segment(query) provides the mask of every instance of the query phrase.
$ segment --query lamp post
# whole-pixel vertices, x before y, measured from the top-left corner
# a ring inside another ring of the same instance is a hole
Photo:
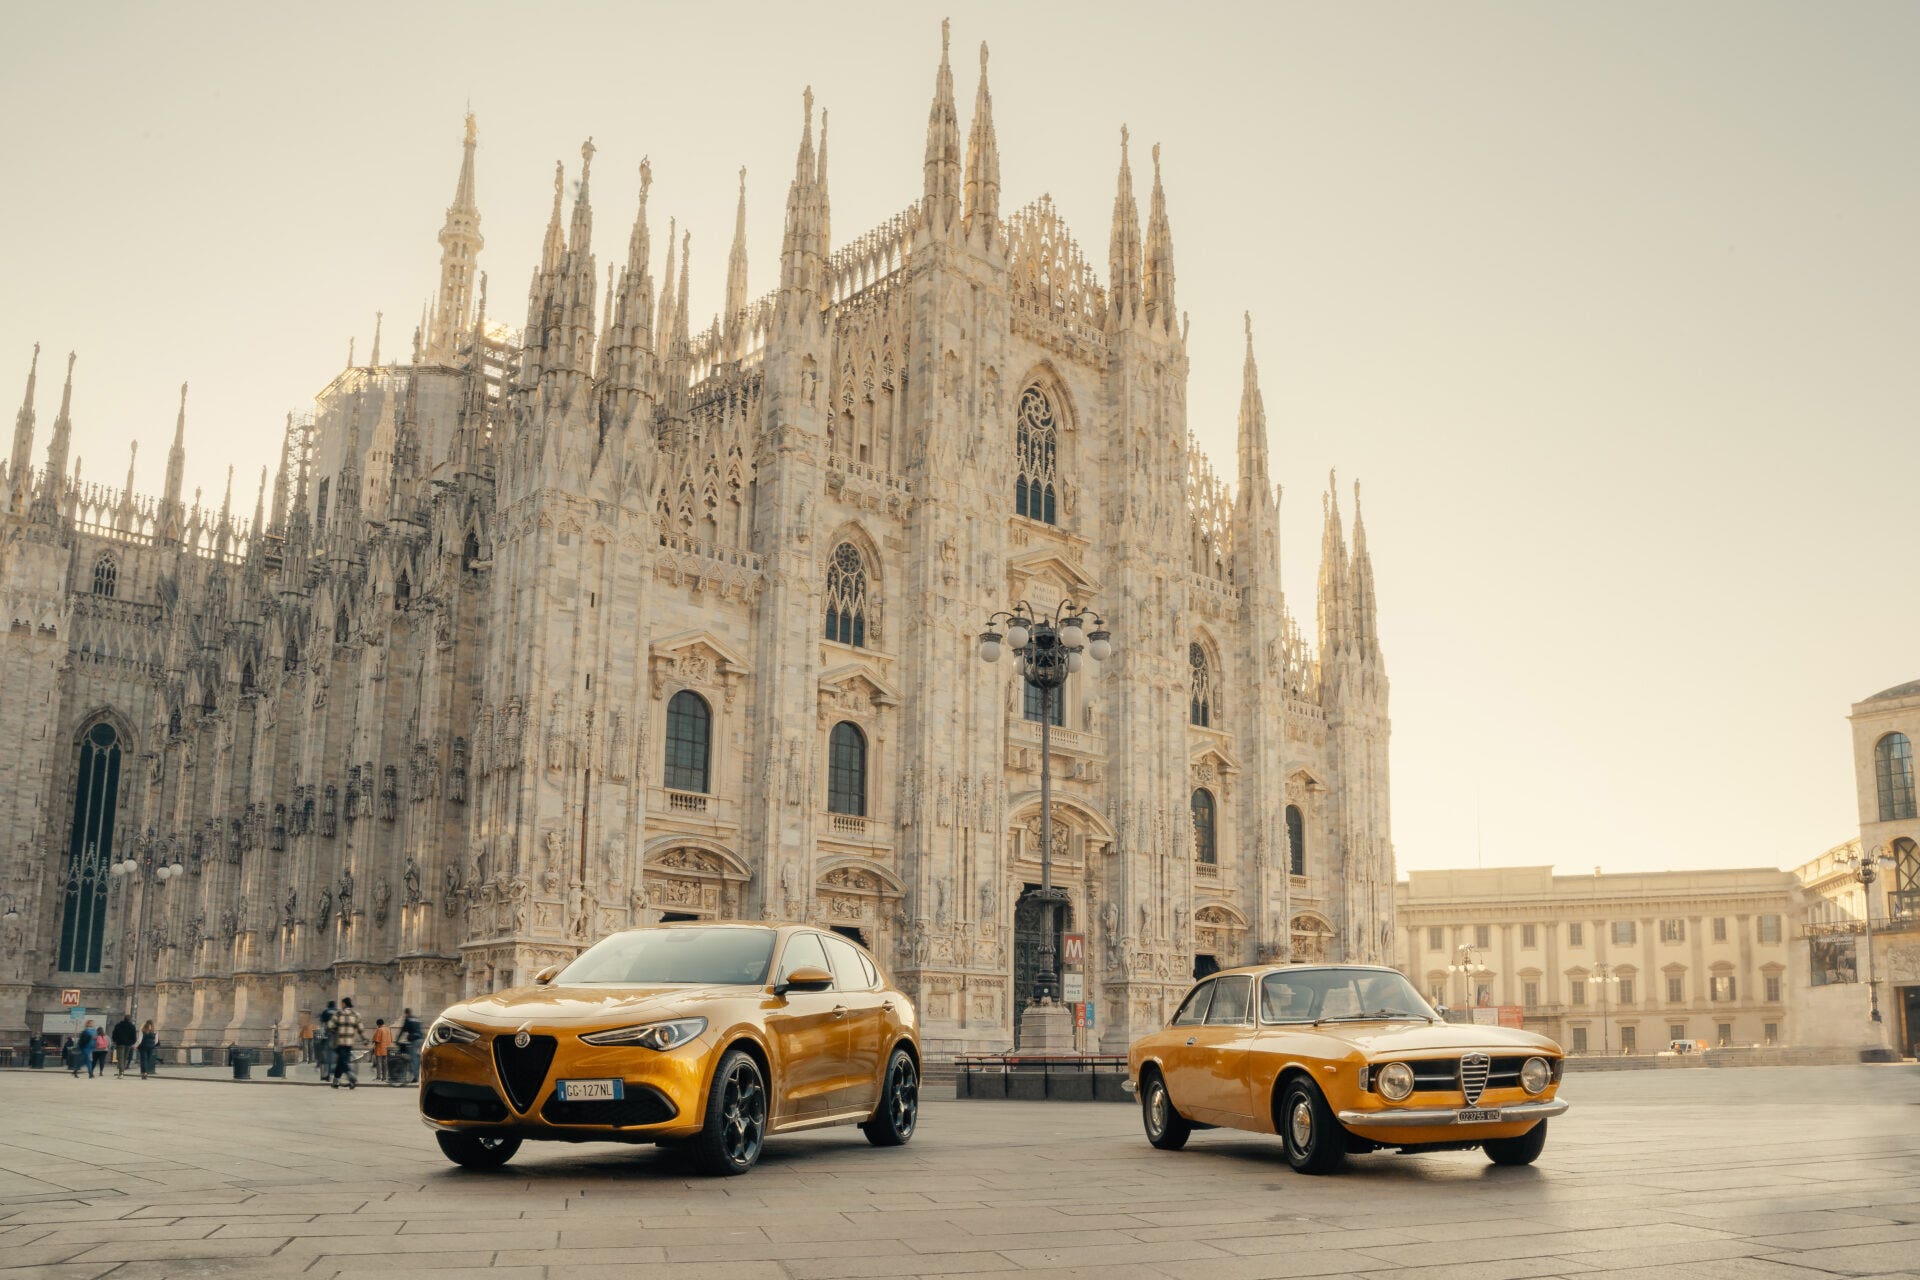
[[[185,874],[185,867],[176,859],[170,862],[149,855],[143,862],[130,856],[111,865],[110,874],[116,878],[127,879],[138,876],[141,884],[140,904],[133,942],[134,952],[133,982],[128,1001],[128,1019],[137,1023],[137,1004],[145,942],[147,914],[151,884],[161,884]]]
[[[1614,972],[1613,967],[1610,963],[1602,961],[1595,964],[1590,975],[1590,980],[1597,989],[1603,1026],[1603,1056],[1610,1056],[1610,1027],[1608,1019],[1607,992],[1609,985],[1617,985],[1621,980]]]
[[[1481,950],[1477,945],[1465,944],[1457,948],[1455,960],[1447,967],[1450,973],[1466,976],[1469,1008],[1477,1007],[1478,999],[1476,980],[1478,976],[1489,971],[1481,956]]]
[[[1869,990],[1870,994],[1870,1021],[1878,1025],[1883,1021],[1877,999],[1877,976],[1875,970],[1873,950],[1872,909],[1873,886],[1879,877],[1879,867],[1893,867],[1895,862],[1884,845],[1876,847],[1869,855],[1857,849],[1850,851],[1847,857],[1853,877],[1863,885],[1865,902],[1864,916]]]
[[[984,662],[997,663],[1005,646],[1021,658],[1023,680],[1040,691],[1041,783],[1041,888],[1033,897],[1043,905],[1043,926],[1033,1000],[1036,1005],[1059,999],[1055,944],[1057,906],[1069,896],[1051,881],[1052,822],[1051,799],[1050,736],[1054,699],[1070,673],[1081,670],[1086,657],[1102,662],[1112,654],[1111,636],[1101,615],[1065,599],[1050,613],[1036,610],[1024,600],[989,617],[986,630],[980,636],[979,655]]]

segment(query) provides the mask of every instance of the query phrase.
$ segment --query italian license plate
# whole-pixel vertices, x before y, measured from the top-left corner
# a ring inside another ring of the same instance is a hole
[[[1461,1123],[1488,1122],[1499,1122],[1503,1116],[1500,1109],[1468,1108],[1458,1110],[1456,1120]]]
[[[618,1100],[623,1099],[623,1081],[619,1079],[589,1079],[585,1080],[563,1080],[558,1083],[560,1100],[568,1102],[585,1101]]]

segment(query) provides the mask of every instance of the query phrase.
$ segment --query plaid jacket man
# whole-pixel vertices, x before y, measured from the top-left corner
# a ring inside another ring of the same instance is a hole
[[[356,1009],[349,1007],[340,1009],[332,1020],[329,1028],[333,1044],[336,1048],[341,1046],[356,1047],[363,1042],[363,1023]]]

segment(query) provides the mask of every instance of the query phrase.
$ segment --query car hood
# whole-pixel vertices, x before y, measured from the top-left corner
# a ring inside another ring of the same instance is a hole
[[[685,1016],[702,1016],[703,1007],[723,999],[751,998],[765,995],[761,988],[736,985],[701,985],[671,984],[641,986],[555,985],[512,988],[450,1006],[442,1016],[480,1026],[516,1028],[528,1023],[538,1026],[579,1026],[637,1018]]]
[[[1340,1040],[1369,1055],[1391,1055],[1428,1052],[1441,1053],[1479,1049],[1490,1053],[1540,1051],[1559,1053],[1558,1045],[1546,1037],[1517,1029],[1474,1024],[1433,1024],[1398,1020],[1321,1024],[1317,1033]]]

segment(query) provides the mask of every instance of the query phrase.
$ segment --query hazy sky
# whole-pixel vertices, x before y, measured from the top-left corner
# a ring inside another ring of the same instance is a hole
[[[1362,481],[1393,695],[1393,830],[1402,868],[1553,862],[1569,870],[1784,864],[1810,857],[1856,828],[1847,704],[1920,673],[1915,524],[1920,415],[1920,5],[1742,3],[1718,4],[954,5],[962,128],[971,113],[978,41],[989,41],[1006,209],[1051,192],[1103,275],[1120,124],[1131,124],[1144,213],[1147,144],[1162,142],[1182,306],[1192,314],[1191,426],[1230,473],[1244,309],[1252,309],[1284,510],[1291,608],[1311,627],[1320,502],[1329,467]],[[463,108],[480,116],[478,184],[494,313],[518,325],[550,200],[551,165],[594,135],[596,239],[602,265],[625,248],[641,155],[652,157],[655,249],[671,213],[692,229],[696,316],[718,306],[739,164],[748,165],[753,295],[775,282],[782,204],[807,83],[831,114],[834,239],[842,243],[916,199],[941,6],[745,4],[721,6],[324,5],[297,22],[270,5],[42,5],[12,9],[0,73],[0,400],[17,398],[33,342],[79,351],[74,440],[89,478],[120,482],[137,436],[141,488],[159,489],[179,381],[191,380],[188,477],[215,501],[231,461],[243,512],[284,418],[343,366],[352,334],[365,360],[376,308],[388,313],[383,355],[402,357],[437,272],[436,234],[457,170]],[[43,379],[40,450],[58,402]]]

